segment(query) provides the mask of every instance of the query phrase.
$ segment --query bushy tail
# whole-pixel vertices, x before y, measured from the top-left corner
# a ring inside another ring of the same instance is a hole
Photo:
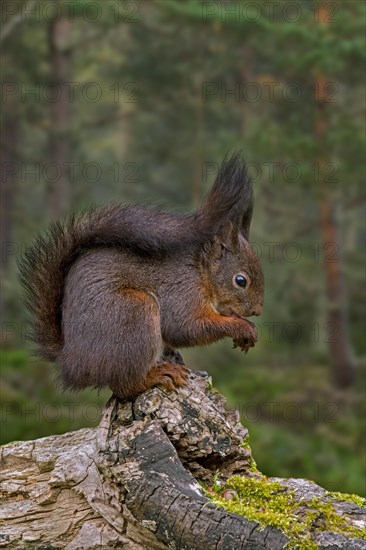
[[[202,225],[211,225],[212,228],[218,227],[221,223],[227,220],[231,220],[236,228],[248,239],[249,234],[249,230],[253,209],[253,194],[251,182],[244,160],[240,153],[235,153],[225,158],[220,167],[213,186],[205,199],[197,213],[198,219],[202,220]]]
[[[34,322],[32,338],[38,345],[40,355],[49,360],[55,360],[62,348],[61,318],[64,282],[70,266],[84,250],[100,246],[105,247],[111,246],[132,249],[135,254],[160,256],[169,253],[179,253],[180,247],[192,245],[194,240],[200,238],[185,215],[164,213],[157,210],[134,206],[109,205],[94,209],[78,216],[72,216],[65,222],[55,222],[45,234],[38,237],[34,243],[25,253],[19,264],[20,280],[25,291],[27,307],[33,315]]]
[[[63,272],[62,265],[73,252],[75,243],[75,220],[71,219],[67,228],[58,222],[53,224],[45,236],[39,236],[31,248],[27,249],[19,264],[20,280],[25,291],[27,307],[33,315],[34,320],[32,338],[39,346],[39,352],[44,358],[52,360],[56,358],[61,346],[60,318],[63,287]]]

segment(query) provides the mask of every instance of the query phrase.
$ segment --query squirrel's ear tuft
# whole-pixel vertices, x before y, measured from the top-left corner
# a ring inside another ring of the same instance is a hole
[[[197,216],[203,224],[212,228],[215,233],[225,220],[230,220],[234,226],[247,240],[249,236],[249,230],[253,209],[253,195],[251,181],[248,175],[247,170],[242,154],[238,152],[225,158],[220,167],[216,178],[212,188],[203,203],[197,214]]]
[[[221,226],[215,236],[215,240],[222,246],[229,248],[235,241],[237,232],[234,228],[233,224],[230,220],[226,220]]]
[[[220,227],[217,232],[214,236],[211,242],[211,246],[210,251],[211,255],[214,259],[219,260],[224,256],[226,250],[231,249],[236,246],[238,238],[238,233],[237,229],[230,220],[226,220]]]
[[[219,228],[213,237],[209,240],[204,243],[202,247],[203,257],[205,257],[209,263],[212,259],[216,260],[220,260],[224,255],[226,250],[231,248],[237,242],[238,234],[237,230],[233,224],[230,220],[226,220]]]
[[[239,228],[239,230],[242,234],[246,240],[249,240],[249,236],[250,226],[252,218],[253,212],[253,198],[252,198],[250,203],[244,211],[242,216],[241,221]]]

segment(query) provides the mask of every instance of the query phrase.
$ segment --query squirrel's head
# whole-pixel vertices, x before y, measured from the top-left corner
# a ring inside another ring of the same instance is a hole
[[[226,221],[211,241],[204,246],[203,253],[204,260],[203,264],[210,290],[212,294],[213,305],[218,312],[224,315],[235,316],[242,318],[261,314],[263,309],[264,280],[261,264],[253,249],[240,231],[235,228],[231,221]]]

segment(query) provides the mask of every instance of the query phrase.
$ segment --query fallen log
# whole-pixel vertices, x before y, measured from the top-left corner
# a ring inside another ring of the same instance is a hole
[[[225,411],[225,398],[212,388],[210,379],[206,373],[192,372],[186,387],[170,393],[155,387],[125,404],[113,396],[107,403],[99,427],[23,442],[12,443],[1,447],[1,507],[0,548],[50,550],[62,548],[68,550],[88,550],[122,548],[135,550],[186,549],[215,549],[219,550],[304,548],[337,549],[366,549],[361,530],[366,528],[366,509],[362,507],[362,499],[328,493],[314,483],[306,480],[267,478],[257,471],[247,439],[248,430],[240,424],[238,411]],[[289,499],[289,511],[270,514],[266,506],[278,501],[283,506],[284,496]],[[261,507],[256,506],[256,493],[264,495]],[[244,499],[240,492],[240,484],[250,489]],[[244,502],[247,517],[236,512]],[[296,536],[292,537],[292,528],[295,524]]]

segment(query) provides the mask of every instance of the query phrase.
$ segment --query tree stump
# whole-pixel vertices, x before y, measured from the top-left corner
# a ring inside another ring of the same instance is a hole
[[[99,427],[25,442],[16,442],[1,447],[1,488],[3,500],[1,516],[0,546],[12,549],[30,548],[40,550],[64,549],[71,550],[88,550],[122,548],[135,550],[186,549],[263,549],[273,550],[285,548],[291,541],[285,533],[273,525],[263,525],[215,505],[200,485],[210,487],[218,470],[222,484],[233,475],[264,479],[253,467],[253,460],[249,446],[244,442],[249,431],[240,424],[238,411],[225,411],[225,399],[214,390],[206,373],[192,372],[186,387],[170,394],[159,388],[151,389],[130,402],[124,403],[113,397],[107,402]],[[366,549],[366,540],[312,526],[313,539],[319,549]],[[285,491],[291,490],[299,502],[299,514],[303,513],[302,504],[316,497],[327,502],[327,492],[309,480],[276,480],[283,485]],[[333,499],[334,510],[351,527],[366,527],[366,510],[351,502]]]

